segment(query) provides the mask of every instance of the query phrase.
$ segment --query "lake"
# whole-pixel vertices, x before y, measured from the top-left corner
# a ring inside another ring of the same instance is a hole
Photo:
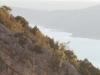
[[[72,49],[77,56],[79,60],[80,58],[82,61],[85,57],[86,58],[91,62],[92,62],[92,64],[96,67],[100,68],[100,63],[99,65],[100,61],[99,59],[100,57],[100,40],[89,39],[87,38],[71,37],[72,33],[63,32],[55,29],[49,29],[44,27],[38,26],[38,27],[41,31],[43,34],[47,35],[52,38],[52,37],[57,41],[61,42],[66,43],[70,41],[72,42],[67,45],[71,48],[69,49]],[[29,24],[33,27],[35,25]]]

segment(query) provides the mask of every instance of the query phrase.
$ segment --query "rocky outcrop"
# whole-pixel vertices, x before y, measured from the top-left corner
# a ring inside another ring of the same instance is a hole
[[[65,61],[63,65],[59,70],[60,71],[54,71],[51,66],[52,66],[51,60],[52,58],[52,54],[47,48],[43,47],[42,48],[43,53],[39,54],[35,52],[32,51],[33,48],[34,50],[34,45],[31,40],[28,39],[27,45],[26,43],[24,47],[18,43],[19,39],[19,38],[14,36],[14,34],[11,34],[9,30],[10,29],[8,29],[2,25],[0,23],[0,75],[79,75],[77,71],[71,64],[66,61]]]

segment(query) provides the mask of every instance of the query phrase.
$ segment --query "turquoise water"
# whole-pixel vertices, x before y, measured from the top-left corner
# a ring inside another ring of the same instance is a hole
[[[85,57],[86,58],[91,62],[93,63],[93,65],[99,68],[100,68],[100,63],[99,65],[100,61],[100,58],[99,60],[100,56],[100,40],[96,40],[85,38],[81,38],[71,37],[72,34],[70,33],[62,32],[55,29],[49,29],[39,26],[38,26],[40,30],[41,30],[43,34],[50,36],[48,37],[52,37],[57,41],[66,43],[70,41],[71,41],[69,45],[68,43],[68,46],[71,47],[69,48],[73,50],[76,55],[77,55],[78,59],[82,59],[82,61]],[[33,26],[32,24],[31,26]]]

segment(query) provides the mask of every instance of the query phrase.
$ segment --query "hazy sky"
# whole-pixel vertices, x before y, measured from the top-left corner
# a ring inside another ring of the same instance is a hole
[[[88,2],[100,2],[100,0],[0,0],[3,1],[82,1],[85,2],[83,1]]]
[[[61,10],[76,9],[80,9],[89,7],[97,5],[100,5],[100,0],[4,0],[0,0],[1,1],[0,4],[1,5],[5,5],[17,7],[27,8],[39,10],[50,10],[48,11],[53,10]]]

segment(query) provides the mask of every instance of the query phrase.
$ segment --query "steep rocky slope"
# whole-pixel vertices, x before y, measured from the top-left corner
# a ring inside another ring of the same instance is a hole
[[[52,69],[51,58],[52,60],[52,52],[49,52],[51,51],[44,47],[42,47],[43,54],[42,52],[41,54],[31,51],[31,49],[34,49],[34,45],[31,40],[28,39],[28,43],[23,45],[21,45],[18,43],[19,39],[15,35],[11,33],[9,29],[8,29],[2,25],[0,23],[0,75],[79,75],[79,74],[75,68],[70,63],[66,61],[64,61],[62,67],[57,70],[56,72],[56,69]]]

